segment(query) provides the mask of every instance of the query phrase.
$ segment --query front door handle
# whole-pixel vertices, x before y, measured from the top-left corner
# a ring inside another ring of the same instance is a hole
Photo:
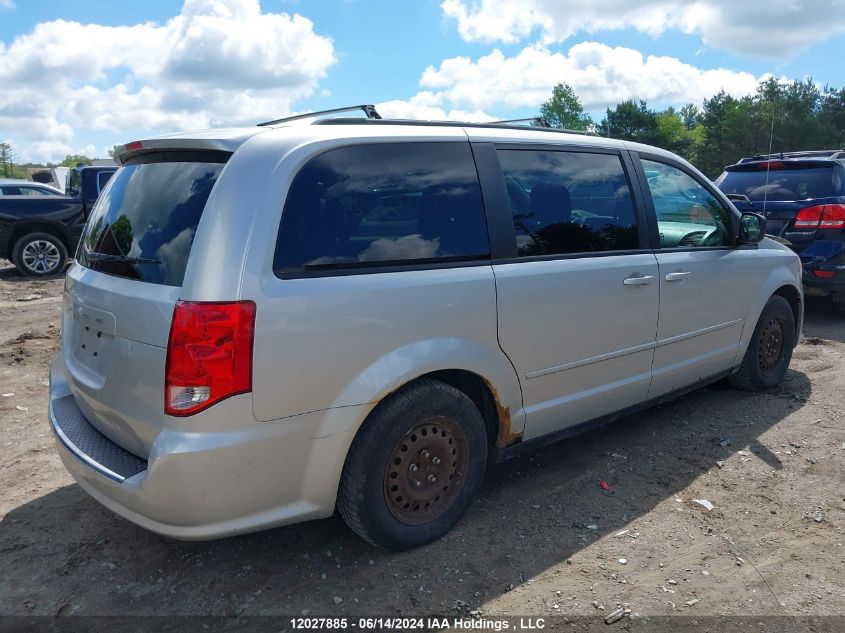
[[[623,280],[623,284],[627,286],[641,286],[651,284],[655,277],[648,275],[641,275],[635,274]]]
[[[688,271],[681,271],[669,273],[665,275],[665,281],[670,282],[682,281],[688,277],[691,273]]]

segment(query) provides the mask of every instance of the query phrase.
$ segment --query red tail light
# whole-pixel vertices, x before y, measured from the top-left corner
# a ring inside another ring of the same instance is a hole
[[[845,205],[841,204],[830,204],[825,205],[819,228],[826,229],[840,229],[845,228]]]
[[[829,204],[827,205],[818,205],[804,208],[800,210],[794,222],[794,228],[799,229],[838,229],[845,228],[845,205],[841,204]]]
[[[784,163],[780,161],[766,161],[757,164],[757,169],[759,170],[780,169],[784,167]]]
[[[187,416],[198,412],[230,396],[251,391],[253,337],[256,306],[250,301],[224,303],[180,301],[175,305],[167,349],[165,384],[165,413],[174,416]]]
[[[815,270],[814,273],[816,277],[827,279],[834,277],[834,270]]]

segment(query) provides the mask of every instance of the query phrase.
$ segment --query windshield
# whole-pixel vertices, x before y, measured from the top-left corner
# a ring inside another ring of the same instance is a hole
[[[775,170],[768,171],[768,185],[766,170],[752,171],[726,171],[715,183],[725,194],[743,194],[753,201],[761,201],[765,199],[772,201],[792,201],[836,196],[839,188],[835,180],[834,170],[831,166],[822,168]]]
[[[110,274],[158,284],[181,286],[194,236],[207,200],[223,166],[223,162],[152,162],[125,166],[115,173],[102,192],[87,223],[77,258],[81,265]]]

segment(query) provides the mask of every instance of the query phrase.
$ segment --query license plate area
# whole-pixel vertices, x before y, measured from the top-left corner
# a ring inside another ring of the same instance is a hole
[[[73,306],[72,315],[73,324],[70,345],[71,356],[76,363],[99,377],[104,378],[108,369],[108,352],[114,339],[116,321],[114,315],[108,312],[76,302]]]

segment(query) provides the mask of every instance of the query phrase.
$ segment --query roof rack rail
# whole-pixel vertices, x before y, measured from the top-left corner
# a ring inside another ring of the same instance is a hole
[[[491,122],[493,124],[501,124],[506,125],[525,122],[530,123],[532,127],[541,128],[546,128],[550,130],[555,130],[568,133],[586,135],[599,136],[599,135],[588,130],[579,130],[567,128],[560,128],[554,127],[546,117],[537,116],[535,117],[522,118],[507,120],[503,120]]]
[[[497,124],[531,123],[530,124],[535,127],[553,128],[551,124],[547,118],[540,116],[534,116],[536,117],[519,118],[515,119],[494,121],[490,123]]]
[[[743,157],[738,160],[737,164],[745,163],[759,160],[774,159],[803,158],[830,158],[835,159],[845,157],[845,149],[833,149],[829,150],[810,150],[786,152],[780,152],[768,154],[758,154],[751,157]]]
[[[312,112],[291,116],[269,121],[258,123],[257,126],[268,126],[291,121],[304,119],[333,114],[358,110],[363,111],[368,119],[382,119],[381,115],[377,112],[374,105],[370,104],[361,104],[352,106],[338,108]]]

